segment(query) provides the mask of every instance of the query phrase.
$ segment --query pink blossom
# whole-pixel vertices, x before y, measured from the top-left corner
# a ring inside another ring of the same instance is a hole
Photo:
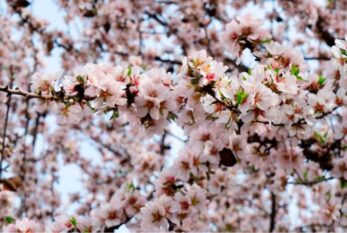
[[[169,224],[168,220],[170,217],[171,211],[172,199],[164,195],[163,195],[156,201],[147,203],[147,204],[141,211],[141,224],[142,228],[146,231],[167,231],[168,229]]]
[[[50,94],[51,92],[54,88],[54,82],[55,82],[57,78],[55,74],[49,74],[35,73],[32,77],[32,83],[31,87],[34,92],[39,92],[44,95]]]
[[[247,43],[250,43],[252,47],[253,45],[259,43],[265,40],[270,38],[271,36],[267,31],[261,27],[260,20],[255,19],[252,15],[248,14],[243,16],[237,17],[230,22],[226,26],[225,32],[223,34],[223,40],[231,51],[234,56],[239,56],[242,52],[244,48],[248,46]]]

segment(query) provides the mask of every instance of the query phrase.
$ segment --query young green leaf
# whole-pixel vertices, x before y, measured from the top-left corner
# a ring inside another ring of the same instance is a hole
[[[327,139],[327,134],[321,135],[320,133],[316,132],[315,131],[313,135],[314,139],[315,139],[317,140],[319,144],[325,144],[325,143]]]
[[[278,75],[280,70],[277,66],[275,69],[274,67],[274,73],[275,71],[276,75]]]
[[[342,54],[345,56],[347,56],[347,50],[345,49],[340,48],[341,55]]]
[[[243,104],[246,100],[248,98],[249,94],[244,91],[243,89],[239,89],[236,94],[236,100],[238,105],[239,105]]]
[[[11,224],[15,222],[15,219],[13,217],[9,216],[5,216],[4,220],[6,224]]]
[[[299,67],[296,65],[292,65],[291,68],[290,73],[291,71],[291,74],[295,76],[297,80],[303,81],[304,79],[299,75],[300,71]]]
[[[268,38],[265,39],[260,41],[261,44],[265,44],[273,42],[272,41],[272,39]]]
[[[293,65],[292,64],[291,69],[290,71],[292,75],[297,76],[298,76],[298,75],[300,71],[299,67],[297,65]]]
[[[86,83],[86,80],[83,76],[79,75],[76,77],[76,79],[78,82],[79,83],[83,85]]]
[[[128,66],[127,76],[130,77],[132,74],[132,66]]]
[[[111,120],[117,119],[119,116],[119,111],[117,110],[113,110],[112,113],[112,115],[110,119]]]
[[[132,192],[134,192],[136,189],[135,184],[134,186],[133,182],[127,184],[127,189]]]
[[[321,75],[319,75],[318,79],[318,83],[321,87],[322,86],[325,84],[326,80],[326,78]]]
[[[69,219],[71,224],[73,225],[76,230],[77,226],[77,219],[74,217],[72,217]]]

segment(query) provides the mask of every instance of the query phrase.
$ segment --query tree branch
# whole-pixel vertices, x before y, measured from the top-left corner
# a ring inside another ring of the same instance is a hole
[[[0,91],[4,92],[10,95],[12,94],[17,95],[23,96],[29,98],[37,98],[41,99],[54,100],[55,98],[54,96],[50,95],[40,95],[25,91],[18,88],[13,89],[8,87],[9,86],[1,86],[0,84]]]
[[[269,232],[273,232],[275,228],[276,224],[277,207],[276,206],[276,196],[272,191],[271,194],[271,201],[272,203],[271,208],[270,223]]]
[[[326,42],[327,45],[330,46],[330,47],[335,45],[335,40],[334,36],[331,35],[329,31],[324,28],[324,23],[325,21],[323,17],[319,16],[317,20],[316,26],[317,32],[321,39]]]
[[[0,84],[0,91],[3,92],[4,92],[10,95],[19,95],[27,98],[38,99],[53,101],[61,101],[71,99],[78,97],[80,97],[77,95],[67,95],[62,97],[53,95],[41,95],[25,91],[18,88],[12,89],[14,88],[10,88],[7,86],[1,86]],[[88,101],[97,98],[96,96],[84,96],[81,99]]]
[[[5,118],[3,131],[2,138],[2,144],[0,158],[0,180],[2,180],[2,173],[3,169],[2,167],[5,157],[5,152],[6,138],[8,123],[9,115],[10,111],[11,99],[11,94],[8,94],[8,98],[6,104],[6,113]]]

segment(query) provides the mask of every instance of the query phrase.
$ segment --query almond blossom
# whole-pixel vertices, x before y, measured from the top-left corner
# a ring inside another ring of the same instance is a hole
[[[328,1],[323,4],[318,1],[201,1],[197,0],[175,1],[77,1],[48,1],[41,5],[35,1],[9,0],[1,4],[0,27],[0,207],[0,229],[4,232],[147,232],[345,232],[347,228],[346,190],[347,186],[347,113],[347,46],[346,1]],[[48,11],[42,15],[42,6]]]

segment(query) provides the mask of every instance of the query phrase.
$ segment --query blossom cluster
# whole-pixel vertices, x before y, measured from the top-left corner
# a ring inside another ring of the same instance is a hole
[[[339,107],[343,108],[346,104],[346,90],[343,85],[344,69],[340,69],[341,77],[338,83],[320,75],[316,77],[306,72],[301,54],[275,42],[266,45],[261,62],[248,72],[242,73],[238,76],[229,76],[225,65],[210,58],[204,50],[183,59],[181,71],[178,75],[181,81],[174,81],[171,75],[161,69],[152,69],[146,70],[137,66],[118,66],[89,64],[60,79],[55,75],[34,74],[32,88],[41,97],[46,97],[59,103],[61,116],[65,122],[77,123],[81,118],[85,109],[101,113],[111,113],[111,119],[124,114],[151,132],[152,127],[160,125],[154,132],[163,130],[168,121],[177,119],[189,135],[189,140],[171,166],[159,172],[159,178],[155,180],[152,193],[153,199],[146,203],[145,199],[135,188],[134,184],[126,185],[114,194],[107,204],[103,204],[92,212],[89,220],[72,217],[62,217],[52,225],[54,233],[74,229],[91,232],[97,229],[117,227],[129,221],[138,221],[141,230],[156,231],[182,230],[186,231],[203,229],[207,226],[201,220],[207,217],[203,210],[207,207],[208,199],[222,190],[225,185],[225,178],[217,172],[221,166],[232,166],[239,160],[241,168],[252,166],[256,169],[269,169],[269,158],[277,162],[276,173],[297,173],[299,179],[308,179],[309,175],[304,160],[305,149],[285,142],[281,143],[275,139],[287,134],[303,140],[312,137],[322,149],[329,140],[328,136],[319,132],[313,122]],[[152,169],[158,172],[158,159],[153,151],[152,154],[142,155],[135,160],[136,170]],[[333,160],[334,168],[331,172],[339,178],[346,179],[345,156]],[[252,132],[260,134],[272,127],[278,128],[281,134],[268,142],[262,142],[256,135],[248,136]],[[30,220],[25,219],[7,226],[6,230],[27,228],[29,224],[33,232],[38,226]],[[340,141],[345,138],[346,132],[342,129]],[[252,129],[246,126],[254,124],[258,128]],[[192,125],[200,123],[205,124],[198,127]],[[269,142],[269,148],[261,148]],[[254,142],[262,143],[258,148]],[[336,92],[330,91],[335,86]],[[312,174],[313,179],[319,175]],[[341,41],[336,44],[341,47]],[[314,126],[309,130],[308,125]],[[202,113],[205,117],[198,117]],[[194,121],[187,122],[189,118]]]
[[[347,77],[346,79],[347,73],[347,37],[346,35],[345,40],[336,40],[336,45],[332,47],[332,52],[334,56],[336,65],[339,70],[341,77],[339,81],[339,85],[346,90],[347,90]]]
[[[223,33],[222,38],[225,43],[228,50],[234,57],[240,57],[244,49],[248,48],[253,51],[259,44],[267,43],[267,42],[271,41],[271,35],[268,30],[263,28],[261,22],[252,16],[253,15],[248,14],[240,17],[235,17],[230,23],[226,24],[225,29]]]
[[[138,124],[142,124],[146,128],[156,128],[154,132],[162,130],[164,123],[176,109],[176,102],[169,97],[173,89],[171,75],[167,73],[162,69],[143,70],[140,66],[118,66],[114,67],[109,64],[87,64],[86,66],[78,68],[70,75],[67,75],[61,78],[57,75],[50,74],[46,75],[38,73],[33,76],[32,85],[32,90],[40,95],[47,95],[60,101],[58,109],[60,123],[76,123],[80,122],[84,114],[89,111],[105,113],[111,113],[111,118],[117,118],[119,114],[127,113],[135,115]]]
[[[11,0],[6,3],[1,17],[0,74],[0,118],[5,123],[0,125],[0,206],[0,228],[5,232],[111,232],[116,230],[166,232],[214,231],[219,232],[246,231],[282,232],[291,231],[331,231],[342,232],[346,230],[347,172],[347,38],[341,39],[347,32],[345,21],[346,0],[332,1],[323,6],[313,1],[202,1],[198,0],[176,1],[96,1],[80,0],[78,5],[72,1],[60,0],[55,2],[64,13],[68,31],[50,28],[48,23],[36,17],[28,8],[34,1]],[[42,54],[49,56],[56,52],[60,55],[63,72],[55,74],[44,73]],[[61,189],[65,169],[72,171],[68,179],[78,179],[79,186],[66,198]],[[83,22],[84,29],[79,32],[69,32],[76,22]],[[259,10],[258,18],[253,17],[255,11],[246,12],[255,7]]]

